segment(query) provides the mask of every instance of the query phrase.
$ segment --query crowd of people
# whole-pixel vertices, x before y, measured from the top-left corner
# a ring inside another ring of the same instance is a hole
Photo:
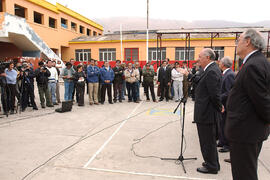
[[[122,103],[127,97],[127,101],[137,103],[141,101],[141,96],[140,87],[143,86],[144,92],[143,92],[146,97],[146,101],[150,101],[150,92],[153,102],[158,102],[155,90],[155,76],[157,75],[158,92],[159,101],[163,101],[165,97],[167,101],[175,99],[176,102],[179,102],[183,96],[188,97],[188,89],[190,84],[187,77],[186,72],[190,71],[185,61],[182,68],[178,62],[174,64],[169,64],[169,59],[165,60],[155,73],[153,65],[149,63],[142,67],[139,62],[131,63],[123,63],[119,60],[116,61],[115,67],[111,67],[109,62],[104,62],[103,66],[99,67],[96,60],[91,60],[89,65],[81,64],[75,65],[73,59],[65,64],[65,67],[59,67],[56,62],[52,60],[42,61],[38,62],[38,68],[34,69],[32,64],[26,61],[21,63],[8,62],[0,73],[1,83],[1,90],[2,110],[5,115],[15,114],[18,110],[24,112],[27,107],[31,107],[35,110],[39,110],[35,100],[35,85],[34,80],[36,80],[36,84],[39,96],[41,108],[52,107],[61,104],[59,87],[61,78],[64,82],[64,101],[75,101],[80,107],[85,105],[84,98],[87,91],[89,99],[89,105],[95,105],[104,104],[106,98],[108,99],[108,103],[111,104],[118,102]]]
[[[127,101],[137,103],[141,101],[141,96],[140,87],[142,86],[146,97],[146,101],[150,101],[150,93],[153,102],[158,102],[157,96],[160,96],[159,101],[167,100],[165,101],[174,100],[178,103],[183,97],[187,98],[189,93],[194,94],[195,83],[193,83],[197,72],[197,68],[189,69],[184,61],[181,68],[179,62],[169,65],[169,58],[162,62],[162,66],[155,71],[153,66],[149,63],[142,67],[139,62],[131,63],[123,63],[119,60],[116,61],[115,67],[111,67],[108,61],[103,63],[102,67],[99,67],[97,61],[92,59],[89,65],[82,64],[74,65],[75,61],[72,59],[60,68],[54,60],[40,61],[38,67],[34,71],[32,63],[26,61],[21,63],[8,62],[2,73],[0,73],[1,81],[2,107],[5,115],[15,114],[19,109],[23,112],[28,107],[32,107],[34,111],[39,109],[35,101],[35,87],[34,79],[36,79],[36,83],[39,95],[40,103],[41,108],[52,107],[61,104],[59,86],[61,77],[64,82],[64,101],[74,101],[80,106],[85,106],[84,98],[87,93],[89,98],[89,105],[95,105],[104,104],[106,98],[108,98],[108,103],[111,104],[118,102],[122,103],[127,97]],[[158,85],[156,96],[155,87],[156,81]]]

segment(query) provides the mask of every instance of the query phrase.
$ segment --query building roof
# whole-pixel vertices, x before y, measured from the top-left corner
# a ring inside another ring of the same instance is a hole
[[[96,36],[82,36],[74,39],[69,42],[69,43],[73,44],[78,43],[97,43],[116,42],[120,42],[120,38],[121,38],[120,34],[104,34],[106,35]],[[123,42],[133,42],[146,41],[146,34],[138,33],[140,34],[135,33],[133,34],[123,34],[122,37]],[[162,35],[162,40],[174,41],[175,40],[185,40],[186,36],[185,34],[166,34]],[[191,34],[191,40],[203,40],[210,39],[212,35],[208,34]],[[218,37],[216,38],[225,39],[235,39],[235,36],[232,34],[222,34]],[[149,41],[156,41],[157,39],[157,34],[155,33],[149,33]]]
[[[52,4],[49,2],[45,0],[26,0],[28,1],[42,7],[47,9],[56,13],[59,13],[60,11],[75,18],[92,26],[103,31],[103,26],[102,26],[95,22],[87,18],[72,10],[58,3],[55,4],[57,5]]]
[[[240,27],[238,28],[196,28],[190,29],[168,30],[153,30],[149,31],[149,41],[156,41],[158,34],[162,35],[162,40],[172,41],[177,40],[185,40],[188,34],[190,34],[190,40],[208,40],[212,38],[215,39],[236,39],[236,33],[241,33],[245,31],[250,28],[256,29],[257,31],[264,32],[270,32],[270,28],[256,27]],[[120,42],[120,33],[121,32],[117,31],[112,34],[107,34],[99,36],[82,36],[74,39],[68,42],[72,44],[79,43],[97,43],[116,42]],[[132,31],[122,31],[122,38],[123,42],[133,41],[146,41],[146,31],[139,30],[139,31],[134,30]]]

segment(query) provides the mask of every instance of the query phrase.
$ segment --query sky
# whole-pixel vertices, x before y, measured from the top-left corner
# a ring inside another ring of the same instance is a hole
[[[220,20],[250,23],[267,20],[270,20],[270,0],[220,0],[222,1],[216,0],[149,0],[149,18],[156,19],[184,20],[190,22],[196,20]],[[57,2],[81,14],[90,19],[95,19],[115,17],[146,17],[147,4],[147,0],[46,0],[54,4]]]

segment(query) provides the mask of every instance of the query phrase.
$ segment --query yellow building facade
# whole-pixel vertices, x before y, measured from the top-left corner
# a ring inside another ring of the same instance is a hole
[[[97,23],[62,5],[58,3],[55,5],[48,2],[44,0],[0,0],[0,10],[2,22],[5,17],[5,14],[14,15],[17,19],[21,18],[26,20],[26,22],[33,30],[57,55],[61,57],[65,51],[69,48],[69,41],[77,37],[82,36],[98,36],[103,34],[103,27]],[[13,47],[17,45],[10,42],[2,41],[0,36],[0,43],[2,44],[1,48],[5,46],[7,50],[15,51],[15,55],[19,55],[23,56],[23,52],[20,52],[21,47]],[[3,53],[7,56],[9,54]],[[0,28],[1,31],[1,25]]]

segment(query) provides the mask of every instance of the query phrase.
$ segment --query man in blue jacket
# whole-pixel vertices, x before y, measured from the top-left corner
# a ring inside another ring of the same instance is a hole
[[[98,105],[98,93],[99,81],[100,69],[96,66],[95,65],[95,61],[92,59],[91,58],[90,64],[87,69],[87,78],[89,93],[89,104],[92,105],[94,104]]]
[[[219,63],[219,66],[223,73],[221,87],[221,101],[224,108],[223,112],[222,113],[222,117],[219,121],[219,146],[222,147],[222,148],[218,151],[222,153],[226,152],[229,152],[229,144],[226,138],[224,133],[224,129],[226,121],[227,114],[226,109],[227,99],[230,91],[233,86],[235,78],[235,74],[232,70],[231,67],[233,62],[232,61],[230,57],[226,56],[227,57],[222,58]]]
[[[104,67],[101,69],[100,74],[101,81],[102,85],[101,90],[101,104],[104,104],[105,98],[106,89],[107,91],[108,99],[110,104],[113,104],[112,99],[112,83],[114,79],[114,72],[109,65],[109,62],[105,61],[107,62],[104,62]]]

